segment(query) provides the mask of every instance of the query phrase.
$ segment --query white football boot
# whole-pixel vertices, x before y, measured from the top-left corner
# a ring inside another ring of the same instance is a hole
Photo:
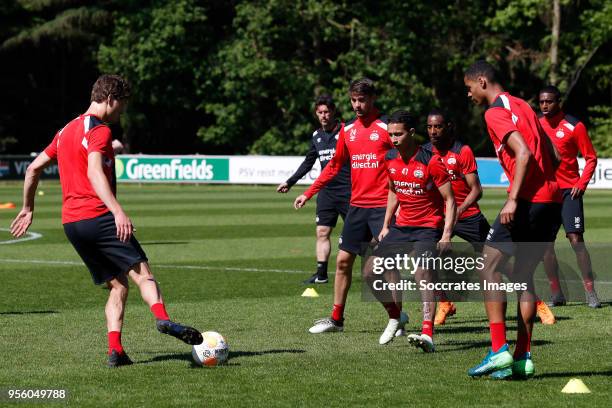
[[[408,342],[418,348],[421,348],[425,353],[430,353],[435,351],[435,346],[432,339],[429,335],[423,334],[409,334],[408,337]]]
[[[340,322],[336,321],[330,317],[326,317],[328,318],[324,318],[316,320],[314,325],[309,329],[309,333],[316,334],[328,332],[343,332],[343,323],[341,320]]]

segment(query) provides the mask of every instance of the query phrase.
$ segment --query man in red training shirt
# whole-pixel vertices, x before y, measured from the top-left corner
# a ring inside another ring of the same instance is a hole
[[[383,228],[379,236],[380,241],[364,269],[364,277],[374,295],[383,305],[389,316],[389,322],[379,340],[379,344],[386,344],[393,340],[398,327],[398,318],[401,310],[397,305],[402,298],[396,292],[385,288],[388,282],[395,283],[399,282],[399,264],[387,270],[381,270],[380,265],[387,265],[389,260],[409,255],[413,258],[424,260],[434,258],[440,250],[449,249],[455,218],[456,207],[449,175],[440,157],[431,151],[418,146],[414,138],[416,122],[410,113],[401,110],[393,113],[389,119],[388,130],[396,149],[389,150],[384,159],[389,181],[389,191],[387,208]],[[410,334],[407,341],[426,352],[435,352],[433,338],[436,304],[433,290],[424,289],[420,291],[423,304],[423,315],[422,330],[420,334]],[[434,282],[434,271],[423,261],[419,266],[409,272],[414,275],[417,285]]]
[[[561,162],[556,172],[557,180],[563,197],[562,208],[562,221],[566,236],[575,252],[578,266],[581,271],[587,302],[590,307],[597,308],[601,307],[595,288],[590,255],[585,245],[583,236],[585,227],[583,197],[597,164],[597,156],[584,124],[574,117],[564,113],[561,108],[561,95],[559,89],[554,86],[547,86],[539,92],[539,104],[542,114],[539,119],[543,129],[556,147],[561,157]],[[547,251],[544,257],[544,268],[549,279],[551,290],[551,297],[550,306],[557,306],[564,305],[566,301],[559,282],[558,264],[553,243]],[[578,152],[585,158],[585,166],[581,176],[577,160]],[[561,226],[560,222],[557,226],[557,232]]]
[[[472,244],[476,252],[481,252],[490,226],[487,220],[480,210],[477,201],[482,197],[482,189],[478,175],[476,160],[470,147],[457,140],[454,133],[454,125],[447,113],[435,108],[427,116],[427,130],[430,141],[422,147],[439,155],[449,175],[457,207],[457,220],[454,228],[453,234]],[[442,298],[438,303],[434,325],[444,325],[447,316],[456,314],[456,306],[451,302]]]
[[[303,207],[305,203],[333,179],[339,173],[346,162],[350,162],[351,174],[351,194],[350,205],[341,234],[336,266],[336,273],[334,283],[334,304],[330,318],[318,319],[309,331],[313,334],[344,331],[344,310],[348,292],[352,281],[352,268],[357,255],[363,253],[364,245],[379,235],[383,224],[387,204],[388,184],[384,166],[385,153],[393,147],[387,131],[386,119],[382,116],[374,104],[377,96],[374,82],[366,77],[352,82],[348,88],[352,107],[356,115],[354,119],[344,123],[340,131],[335,155],[314,183],[304,194],[297,197],[294,204],[296,209]],[[401,313],[397,318],[400,330],[408,320],[405,314]]]
[[[132,364],[121,343],[121,336],[125,306],[129,289],[128,276],[133,280],[156,320],[156,328],[162,333],[171,335],[190,345],[200,344],[203,340],[199,330],[170,321],[158,284],[151,272],[146,255],[133,234],[134,226],[115,197],[113,174],[114,160],[111,130],[105,123],[116,123],[125,109],[130,95],[130,84],[118,75],[101,75],[94,84],[91,95],[91,103],[87,111],[71,121],[57,133],[49,145],[28,167],[25,178],[23,207],[11,225],[11,233],[17,237],[24,235],[31,224],[33,218],[35,194],[41,172],[55,160],[58,164],[63,197],[62,210],[62,221],[66,235],[88,268],[95,284],[106,284],[110,291],[105,310],[108,334],[108,366],[115,367]]]
[[[475,104],[487,106],[485,117],[488,132],[502,167],[510,183],[507,200],[491,228],[483,252],[484,268],[479,271],[485,297],[485,305],[491,336],[491,349],[481,363],[468,370],[468,376],[475,377],[488,375],[496,379],[515,377],[527,378],[534,374],[534,366],[531,356],[531,338],[536,310],[536,297],[533,276],[536,266],[542,259],[546,243],[554,242],[555,233],[554,226],[560,216],[560,196],[555,176],[555,164],[554,147],[542,129],[535,113],[528,103],[505,92],[498,80],[494,68],[485,61],[477,61],[465,72],[464,81],[468,96]],[[511,255],[515,255],[514,267],[510,277],[517,286],[517,339],[514,355],[510,354],[506,338],[505,313],[507,304],[506,290],[502,289],[502,279],[499,271]]]

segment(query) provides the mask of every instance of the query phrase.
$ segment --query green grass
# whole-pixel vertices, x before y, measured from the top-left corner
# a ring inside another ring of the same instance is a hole
[[[485,379],[471,380],[465,370],[482,359],[488,345],[488,327],[481,303],[461,303],[456,317],[436,330],[437,353],[426,356],[400,339],[385,347],[376,343],[387,319],[379,305],[361,301],[359,272],[355,272],[354,284],[346,310],[347,324],[345,333],[315,336],[306,333],[313,319],[329,314],[332,285],[319,285],[320,298],[301,298],[301,281],[313,271],[314,235],[314,201],[297,213],[290,205],[299,188],[287,195],[276,194],[273,187],[217,186],[120,185],[120,198],[137,228],[137,232],[163,290],[171,316],[205,330],[215,330],[227,336],[231,349],[229,365],[214,369],[192,368],[190,348],[155,331],[152,317],[135,290],[128,301],[123,343],[136,365],[115,370],[105,368],[106,339],[103,306],[108,292],[92,284],[87,270],[65,238],[60,222],[61,191],[55,182],[41,184],[32,231],[44,234],[39,240],[0,246],[0,353],[0,388],[66,388],[70,393],[68,404],[74,406],[424,406],[612,406],[610,393],[612,320],[609,306],[595,311],[577,303],[555,310],[560,321],[554,326],[537,325],[534,334],[535,379],[524,382],[496,382]],[[612,233],[611,192],[590,191],[587,198],[587,241],[598,241],[597,252],[609,252]],[[490,221],[503,203],[504,191],[486,190],[481,205]],[[592,391],[590,395],[567,395],[559,392],[570,378],[580,377]],[[0,201],[21,202],[21,185],[17,183],[0,184]],[[612,281],[604,255],[595,257],[600,280]],[[412,320],[409,330],[418,330],[420,306],[412,302],[406,306]],[[7,228],[17,210],[0,210],[0,228]],[[512,317],[509,322],[509,339],[515,338],[516,324]],[[611,285],[598,285],[608,301]],[[11,238],[0,230],[0,242]]]

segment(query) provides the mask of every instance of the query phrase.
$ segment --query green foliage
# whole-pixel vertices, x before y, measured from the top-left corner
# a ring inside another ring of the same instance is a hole
[[[21,102],[0,108],[0,137],[14,136],[18,141],[12,148],[24,151],[39,150],[43,142],[35,134],[46,138],[74,114],[84,109],[92,81],[102,72],[122,73],[134,84],[134,96],[123,122],[124,140],[135,152],[166,153],[215,153],[302,154],[308,147],[308,136],[318,124],[313,114],[313,99],[324,92],[334,96],[343,120],[353,117],[346,89],[351,80],[365,75],[375,80],[380,92],[377,104],[385,114],[404,107],[422,119],[432,107],[441,107],[453,114],[460,137],[480,155],[492,154],[479,109],[474,109],[465,98],[463,71],[475,59],[484,58],[498,66],[505,87],[511,92],[533,102],[538,89],[547,83],[551,72],[550,57],[552,2],[543,0],[434,0],[430,2],[399,2],[395,0],[334,1],[330,0],[248,0],[227,2],[195,0],[106,0],[95,3],[83,0],[10,0],[0,3],[0,58],[10,63],[0,65],[1,86]],[[586,119],[589,115],[587,106],[609,106],[612,73],[611,40],[612,3],[607,0],[561,0],[561,32],[559,42],[558,85],[565,94],[567,112]],[[46,116],[26,131],[19,128],[32,110]],[[596,114],[588,126],[595,135],[603,125]],[[59,101],[51,110],[43,108],[44,102],[59,95]]]
[[[591,115],[591,121],[593,127],[589,134],[590,137],[597,152],[599,157],[612,157],[612,107],[608,106],[595,106],[589,109]]]

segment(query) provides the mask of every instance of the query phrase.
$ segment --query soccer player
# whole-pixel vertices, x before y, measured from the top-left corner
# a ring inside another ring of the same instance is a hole
[[[562,221],[566,236],[575,252],[578,266],[581,270],[588,306],[598,309],[601,305],[595,290],[590,255],[584,243],[584,219],[583,196],[597,165],[596,153],[584,124],[572,116],[565,114],[561,108],[561,93],[555,86],[547,86],[539,92],[539,104],[541,112],[540,123],[543,129],[555,145],[561,157],[561,162],[556,174],[558,183],[563,197],[562,208]],[[550,283],[551,291],[550,306],[557,306],[564,305],[566,301],[559,282],[558,265],[554,248],[552,243],[544,255],[544,267]],[[585,166],[581,176],[579,172],[577,158],[578,152],[585,158]],[[557,226],[557,232],[561,226],[560,222]]]
[[[457,235],[474,246],[475,251],[482,252],[482,247],[490,227],[488,222],[480,210],[477,201],[482,197],[482,189],[478,175],[475,157],[470,147],[459,142],[455,137],[453,124],[448,114],[434,108],[427,116],[427,130],[430,142],[424,145],[424,149],[431,151],[440,157],[449,175],[457,207],[456,223],[452,235]],[[438,303],[435,321],[435,325],[444,325],[447,315],[454,315],[456,311],[455,305],[451,301],[443,300]]]
[[[450,175],[457,206],[457,221],[453,233],[473,245],[475,252],[482,252],[483,246],[490,228],[489,224],[479,208],[477,202],[482,196],[482,189],[478,175],[475,157],[471,149],[457,141],[453,132],[453,124],[448,115],[439,110],[435,109],[429,113],[427,120],[427,130],[431,142],[423,147],[440,155]],[[452,302],[442,300],[438,303],[436,316],[435,325],[445,324],[446,316],[455,314],[456,308]],[[543,301],[538,300],[536,304],[537,313],[543,324],[554,324],[556,320],[554,314]],[[512,265],[508,262],[504,268],[511,271]]]
[[[479,271],[485,297],[485,307],[488,317],[492,343],[491,349],[482,362],[469,370],[468,374],[473,377],[487,375],[499,379],[513,377],[530,377],[535,372],[530,349],[534,318],[536,313],[536,297],[532,275],[544,252],[543,246],[554,240],[554,226],[560,216],[560,196],[555,177],[555,148],[542,129],[535,113],[526,101],[506,93],[498,81],[494,68],[484,61],[477,61],[465,71],[464,82],[467,89],[467,95],[476,105],[486,105],[485,120],[489,134],[501,165],[509,180],[508,197],[489,233],[483,250],[484,268]],[[499,269],[513,252],[516,257],[511,279],[521,287],[517,292],[517,339],[514,355],[510,354],[506,339],[505,312],[507,306],[505,292],[499,285],[502,281]],[[525,244],[514,246],[513,242],[530,242]]]
[[[393,147],[387,131],[386,119],[382,117],[375,105],[376,97],[375,83],[367,77],[350,82],[349,93],[352,107],[357,117],[343,125],[340,131],[335,155],[311,187],[303,194],[297,197],[294,203],[296,209],[303,207],[307,201],[333,179],[341,170],[347,161],[351,165],[351,194],[350,205],[342,231],[337,258],[334,285],[334,303],[331,317],[317,320],[309,333],[338,332],[344,329],[344,310],[347,296],[352,280],[352,269],[356,256],[362,252],[362,244],[369,242],[372,238],[378,236],[382,228],[387,204],[388,184],[384,168],[385,153]],[[408,319],[404,313],[400,313],[398,327],[403,328]]]
[[[305,283],[323,284],[328,282],[328,261],[331,249],[330,237],[339,215],[344,220],[348,211],[351,191],[350,182],[350,169],[347,162],[341,169],[338,175],[328,184],[318,192],[316,212],[316,245],[317,271]],[[318,157],[322,171],[335,155],[341,125],[336,119],[336,107],[330,95],[322,95],[315,100],[315,114],[321,126],[312,135],[311,147],[301,165],[291,177],[277,187],[277,193],[287,193],[295,183],[310,171]]]
[[[11,233],[17,237],[24,235],[31,224],[33,219],[35,194],[42,171],[54,161],[58,162],[63,197],[62,212],[62,221],[66,235],[88,268],[95,284],[106,284],[110,291],[105,310],[108,333],[108,366],[115,367],[132,364],[122,345],[121,336],[125,306],[128,293],[128,276],[133,280],[156,320],[156,327],[162,333],[171,335],[190,345],[200,344],[203,340],[199,330],[170,321],[158,284],[151,272],[146,255],[133,234],[134,228],[132,222],[116,199],[111,180],[114,163],[111,130],[105,123],[116,123],[125,109],[130,92],[130,84],[117,75],[101,75],[92,88],[90,105],[86,112],[71,121],[57,133],[49,145],[28,167],[25,178],[22,209],[11,224]]]
[[[416,120],[406,111],[395,111],[390,117],[388,124],[388,132],[396,149],[390,150],[385,157],[385,167],[389,180],[389,193],[383,227],[379,235],[380,243],[374,251],[374,256],[380,257],[401,255],[411,253],[414,258],[434,257],[439,249],[450,250],[450,242],[455,221],[456,207],[449,176],[439,156],[417,145],[414,139]],[[372,273],[373,256],[364,271],[364,275],[375,296],[381,301],[389,316],[389,322],[379,340],[379,344],[386,344],[393,340],[400,323],[400,310],[394,301],[397,297],[387,291],[378,291],[373,284],[378,277]],[[408,341],[426,352],[436,351],[433,340],[434,319],[436,304],[433,291],[423,290],[421,294],[423,302],[423,320],[421,334],[409,334]],[[426,267],[419,267],[414,272],[416,282],[433,282],[433,272]],[[400,207],[395,222],[391,225],[392,219]]]

